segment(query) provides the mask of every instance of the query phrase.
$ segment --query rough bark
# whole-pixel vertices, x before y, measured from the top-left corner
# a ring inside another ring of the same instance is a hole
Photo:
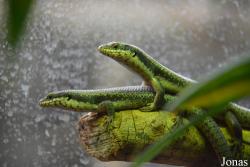
[[[188,122],[188,120],[181,118],[170,112],[141,112],[137,110],[129,110],[127,111],[117,112],[113,121],[108,128],[106,127],[108,119],[108,115],[99,115],[95,113],[89,113],[81,117],[78,124],[80,142],[86,152],[97,159],[104,161],[131,161],[149,145],[153,143],[166,134],[173,128],[176,127],[176,124]],[[192,127],[187,130],[183,136],[173,143],[151,162],[176,165],[195,166],[217,166],[218,164],[217,159],[209,144],[195,127]],[[250,145],[245,143],[244,142],[242,151],[243,151],[245,159],[250,159]],[[230,146],[232,146],[232,140],[226,129],[222,127],[222,130]],[[243,130],[243,138],[246,140],[250,140],[250,130]]]

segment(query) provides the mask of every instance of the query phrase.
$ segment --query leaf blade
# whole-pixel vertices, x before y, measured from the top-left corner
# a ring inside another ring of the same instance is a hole
[[[250,56],[238,63],[232,65],[222,71],[219,72],[208,79],[200,83],[195,84],[190,87],[179,96],[173,104],[170,105],[170,108],[165,106],[164,109],[170,109],[171,111],[175,110],[180,107],[193,107],[194,105],[210,107],[211,108],[209,111],[197,116],[187,124],[182,126],[176,130],[172,132],[169,136],[164,136],[163,139],[157,142],[145,152],[142,156],[137,157],[133,167],[137,167],[141,165],[144,161],[149,161],[159,154],[162,150],[170,145],[170,143],[178,137],[187,129],[191,126],[197,124],[208,116],[212,116],[218,113],[227,105],[229,101],[238,99],[242,97],[246,96],[250,94]],[[221,93],[221,97],[216,99],[209,103],[203,102],[207,100],[212,99],[218,95],[218,93]],[[235,89],[238,90],[231,91]]]
[[[24,0],[20,1],[16,0],[8,0],[7,3],[9,9],[8,12],[8,30],[7,39],[9,43],[13,46],[15,46],[24,28],[25,21],[32,5],[34,1],[35,0]]]
[[[132,167],[138,167],[142,165],[143,163],[151,160],[155,157],[164,149],[165,149],[171,145],[173,141],[177,139],[179,137],[189,128],[197,124],[206,118],[206,117],[215,115],[216,114],[220,111],[221,111],[225,104],[221,104],[223,105],[216,106],[216,108],[211,108],[208,112],[204,112],[198,115],[192,117],[189,122],[185,123],[181,125],[177,128],[171,132],[163,136],[160,140],[156,142],[151,146],[141,155],[137,156],[133,164],[132,163]]]
[[[179,96],[174,103],[170,104],[170,106],[164,106],[164,109],[168,109],[168,110],[172,111],[180,107],[187,107],[189,108],[193,106],[203,107],[207,107],[219,105],[223,103],[238,99],[242,97],[248,96],[250,93],[250,56],[238,62],[231,65],[227,68],[222,71],[217,72],[217,73],[205,80],[200,83],[193,84],[182,92],[181,92]]]

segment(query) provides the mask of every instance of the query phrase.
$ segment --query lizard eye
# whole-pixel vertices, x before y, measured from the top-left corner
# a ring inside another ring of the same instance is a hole
[[[50,100],[54,97],[52,95],[48,95],[47,98],[48,99]]]
[[[135,57],[136,55],[136,53],[134,52],[130,52],[132,53],[132,57]]]
[[[68,97],[68,100],[72,99],[72,96],[70,95],[66,96]]]
[[[113,43],[115,44],[112,44],[112,48],[117,49],[118,48],[118,44],[117,43]]]

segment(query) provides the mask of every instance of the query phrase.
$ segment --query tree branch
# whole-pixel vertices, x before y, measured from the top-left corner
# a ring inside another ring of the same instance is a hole
[[[89,113],[81,117],[78,124],[80,142],[86,152],[97,159],[104,161],[131,161],[149,145],[153,143],[166,134],[178,123],[180,124],[189,121],[175,115],[175,113],[167,112],[141,112],[138,110],[126,110],[128,111],[116,112],[115,117],[109,128],[106,128],[108,117],[107,115],[99,115],[96,113]],[[195,127],[192,127],[181,137],[173,143],[151,162],[176,165],[195,166],[213,166],[218,165],[217,159],[209,144]],[[245,160],[250,157],[250,145],[243,143],[243,151]],[[221,128],[230,146],[232,147],[232,139],[225,128]],[[250,139],[250,130],[243,130],[243,137],[245,140]]]

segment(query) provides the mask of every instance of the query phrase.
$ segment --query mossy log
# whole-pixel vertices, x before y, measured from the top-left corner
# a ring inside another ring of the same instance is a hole
[[[179,122],[184,123],[189,121],[187,119],[181,118],[170,112],[141,112],[138,110],[128,110],[115,113],[114,119],[111,125],[107,129],[108,116],[95,113],[89,113],[81,117],[78,124],[80,142],[86,152],[90,155],[102,161],[133,161],[136,155],[140,154],[147,146],[153,143],[166,134]],[[195,127],[190,127],[179,139],[174,142],[153,160],[151,162],[176,165],[193,166],[215,166],[219,165],[215,154],[209,144],[201,134]],[[250,159],[250,145],[245,143],[244,142],[242,149],[244,155],[244,159]],[[222,131],[231,147],[233,146],[232,139],[225,128],[221,127]],[[243,136],[244,140],[250,140],[250,130],[243,130]]]

